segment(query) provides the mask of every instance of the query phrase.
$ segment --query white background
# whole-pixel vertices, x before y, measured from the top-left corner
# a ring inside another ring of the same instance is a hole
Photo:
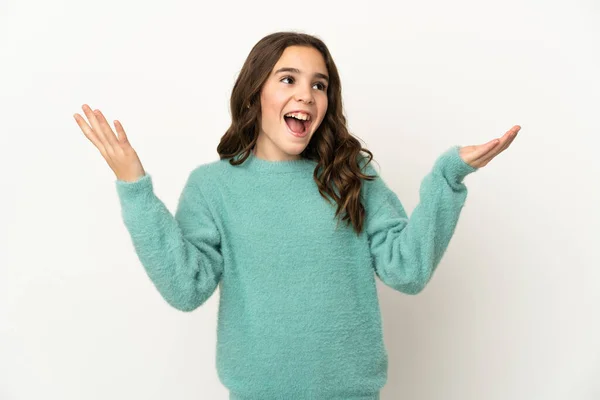
[[[191,314],[170,308],[150,282],[136,256],[121,218],[113,174],[95,147],[84,137],[72,116],[85,103],[122,122],[147,171],[153,175],[156,193],[172,211],[189,172],[197,165],[217,159],[216,146],[229,125],[229,98],[234,80],[252,46],[265,35],[278,30],[293,30],[317,35],[328,45],[341,74],[345,109],[351,131],[374,153],[382,177],[397,193],[409,214],[419,202],[419,185],[437,157],[450,146],[486,143],[518,123],[523,128],[511,147],[485,167],[465,179],[469,194],[453,239],[432,281],[419,296],[406,296],[378,282],[389,361],[388,382],[382,391],[382,399],[451,400],[559,400],[600,400],[600,164],[598,160],[600,88],[600,7],[596,1],[459,1],[338,3],[319,1],[186,2],[52,1],[3,0],[0,4],[1,265],[0,270],[0,400],[43,399],[227,399],[228,393],[218,380],[215,364],[217,293]]]

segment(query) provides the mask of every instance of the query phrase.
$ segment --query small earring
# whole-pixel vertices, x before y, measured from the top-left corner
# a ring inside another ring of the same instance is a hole
[[[250,104],[249,103],[246,107],[248,110],[250,108]]]

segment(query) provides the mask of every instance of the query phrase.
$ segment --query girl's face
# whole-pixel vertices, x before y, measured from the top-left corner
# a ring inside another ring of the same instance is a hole
[[[328,104],[327,92],[328,80],[327,70],[324,59],[319,51],[312,47],[300,46],[290,46],[285,49],[263,86],[261,93],[261,113],[260,130],[255,149],[255,154],[260,158],[273,161],[292,160],[300,158],[300,154],[306,147],[325,116]],[[289,113],[295,114],[293,118]]]

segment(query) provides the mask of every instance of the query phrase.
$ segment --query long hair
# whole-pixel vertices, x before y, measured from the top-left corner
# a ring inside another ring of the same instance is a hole
[[[259,135],[261,114],[260,95],[264,84],[278,60],[286,48],[293,45],[313,47],[323,55],[329,76],[329,85],[327,89],[328,105],[324,118],[305,149],[300,156],[317,162],[313,177],[320,193],[331,205],[331,198],[338,204],[334,215],[352,226],[358,235],[363,229],[366,208],[360,203],[361,179],[373,180],[375,176],[363,174],[359,163],[368,158],[363,168],[374,158],[372,152],[362,146],[358,139],[349,133],[346,119],[343,113],[340,76],[330,53],[324,42],[317,37],[302,33],[292,32],[276,32],[262,38],[251,50],[235,82],[230,99],[231,124],[221,139],[217,149],[220,159],[231,158],[230,165],[239,165],[249,157]],[[367,154],[362,156],[361,151]]]

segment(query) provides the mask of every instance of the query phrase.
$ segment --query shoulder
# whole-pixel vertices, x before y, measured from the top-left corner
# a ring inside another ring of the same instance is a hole
[[[361,178],[364,190],[368,190],[375,186],[379,185],[383,182],[380,171],[381,169],[377,162],[374,158],[370,160],[367,156],[360,155],[357,160],[359,168],[362,173],[374,177],[371,179]]]
[[[205,178],[216,177],[222,174],[222,173],[225,168],[225,164],[228,164],[228,161],[224,160],[213,160],[215,161],[206,162],[195,166],[190,173],[190,177],[199,178]]]
[[[392,192],[382,177],[381,169],[375,159],[369,160],[368,156],[361,155],[357,161],[362,173],[374,177],[373,179],[361,179],[362,183],[361,190],[361,198],[367,210],[377,208]]]
[[[191,171],[189,172],[185,186],[187,190],[198,191],[205,193],[210,192],[214,184],[222,180],[226,173],[229,164],[227,160],[216,160],[198,164],[193,167]]]

